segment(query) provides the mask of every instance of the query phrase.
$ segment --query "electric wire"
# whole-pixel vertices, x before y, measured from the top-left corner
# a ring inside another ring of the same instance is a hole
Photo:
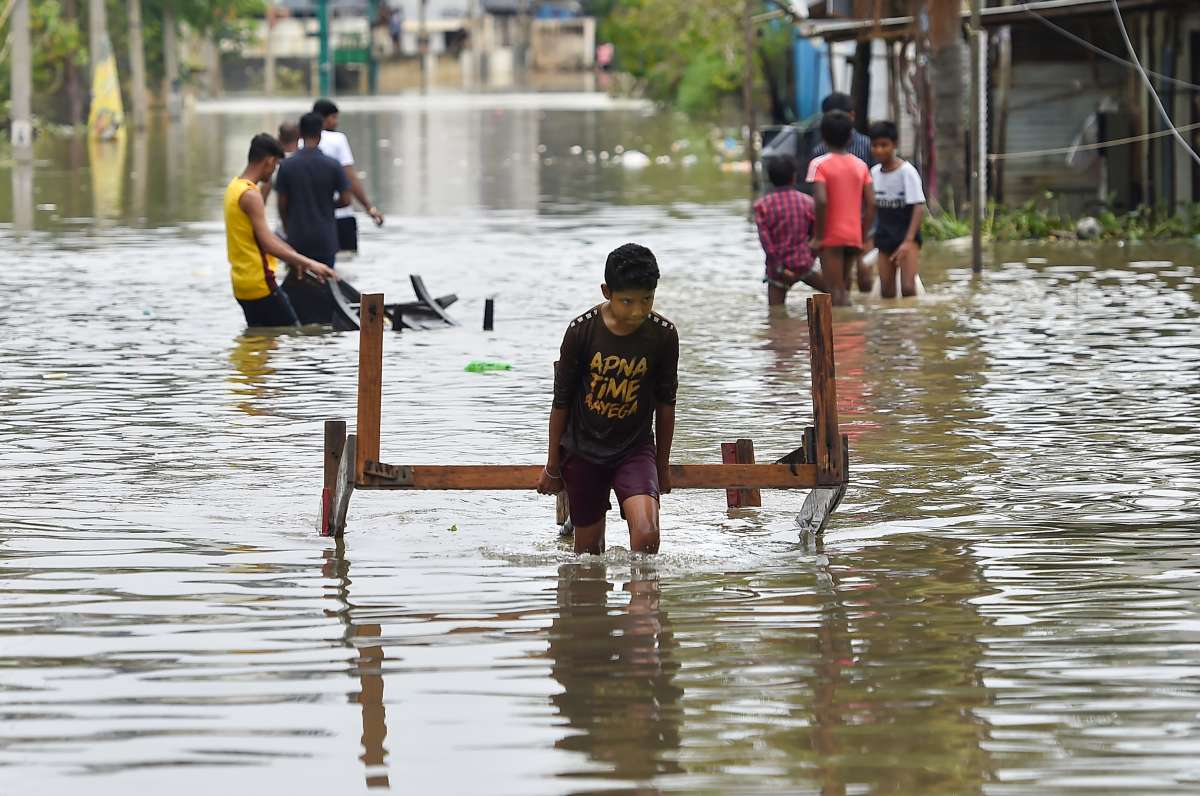
[[[1022,11],[1031,16],[1051,30],[1096,54],[1112,62],[1130,69],[1138,69],[1137,64],[1096,45],[1060,26],[1028,7],[1027,2],[1020,5]],[[1200,91],[1200,84],[1194,83],[1150,70],[1145,71],[1159,80],[1196,91]]]
[[[1045,149],[1006,153],[992,154],[987,155],[990,161],[1038,157],[1063,154],[1069,154],[1079,151],[1097,150],[1165,137],[1172,135],[1173,130],[1163,130],[1157,132],[1094,143]],[[1173,129],[1179,132],[1188,132],[1192,130],[1200,129],[1200,123],[1195,123]]]
[[[1160,113],[1177,142],[1191,157],[1200,166],[1200,156],[1186,141],[1179,132],[1170,116],[1166,110],[1158,94],[1140,61],[1127,31],[1117,0],[1109,0],[1117,20],[1119,29],[1131,59],[1135,64],[1144,84]]]

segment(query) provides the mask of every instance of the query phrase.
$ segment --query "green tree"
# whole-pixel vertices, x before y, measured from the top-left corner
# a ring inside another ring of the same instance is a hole
[[[632,75],[649,98],[675,106],[691,114],[712,114],[726,98],[734,97],[741,89],[744,71],[743,3],[726,0],[593,0],[588,9],[600,17],[600,37],[616,44],[618,69]],[[777,24],[759,28],[754,52],[755,71],[762,74],[769,91],[774,116],[782,115],[781,103],[787,103],[791,34],[787,24]]]

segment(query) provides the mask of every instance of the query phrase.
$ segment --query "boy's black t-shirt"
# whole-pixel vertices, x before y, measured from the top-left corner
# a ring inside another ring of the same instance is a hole
[[[674,404],[676,400],[679,343],[677,332],[672,322],[653,312],[637,331],[629,335],[615,335],[608,329],[598,305],[574,320],[564,335],[555,372],[554,407],[569,409],[569,418],[561,444],[567,452],[601,465],[615,465],[637,448],[654,440],[652,426],[657,404]]]
[[[303,255],[325,262],[331,261],[339,249],[335,216],[335,194],[349,191],[349,181],[344,169],[337,161],[314,149],[300,149],[281,163],[276,179],[276,191],[287,196],[287,220],[286,227],[289,244]]]

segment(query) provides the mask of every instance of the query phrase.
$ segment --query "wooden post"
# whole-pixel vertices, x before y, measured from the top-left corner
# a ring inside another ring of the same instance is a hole
[[[754,444],[751,439],[742,438],[733,443],[721,443],[722,460],[723,464],[755,464]],[[726,489],[727,508],[756,507],[761,507],[761,491],[757,489]]]
[[[983,119],[986,105],[984,78],[986,66],[986,35],[980,25],[981,0],[971,0],[970,49],[971,60],[969,81],[971,92],[969,105],[971,117],[969,129],[973,152],[969,160],[972,167],[970,178],[972,229],[972,271],[980,274],[983,266],[982,228],[986,201],[986,131]]]
[[[366,461],[379,461],[382,372],[382,359],[384,304],[384,294],[362,294],[360,302],[360,338],[357,413],[357,447],[355,463],[355,481],[361,483],[364,479],[364,465]]]
[[[831,297],[827,294],[818,294],[807,299],[807,308],[810,342],[812,393],[813,398],[817,478],[818,483],[833,484],[844,482],[846,476],[838,416],[835,369]]]
[[[333,536],[334,530],[332,525],[334,502],[334,496],[337,490],[337,478],[346,442],[346,421],[326,420],[324,427],[323,474],[323,484],[321,500],[319,527],[322,536]]]
[[[485,300],[485,304],[483,320],[483,331],[494,331],[494,308],[495,302],[493,297],[490,297]]]

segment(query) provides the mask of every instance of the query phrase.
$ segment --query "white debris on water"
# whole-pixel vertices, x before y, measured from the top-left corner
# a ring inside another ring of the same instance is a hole
[[[671,157],[668,155],[661,155],[654,159],[655,164],[660,165],[669,165],[671,162]]]
[[[699,162],[699,157],[694,154],[688,154],[681,157],[680,163],[685,167],[691,167],[695,165]]]
[[[539,144],[536,148],[537,154],[544,154],[547,150],[546,144]]]
[[[620,155],[625,152],[625,148],[622,145],[618,145],[614,147],[614,154]]]
[[[390,139],[379,139],[378,144],[379,148],[386,149],[391,147],[391,143]]]
[[[624,168],[635,170],[642,169],[650,165],[651,161],[647,155],[637,150],[629,150],[623,154],[621,161]]]
[[[605,161],[609,160],[610,154],[606,151],[602,150],[599,154],[599,158],[601,161]]]
[[[572,145],[569,150],[572,155],[579,155],[583,153],[583,148],[579,145]]]

